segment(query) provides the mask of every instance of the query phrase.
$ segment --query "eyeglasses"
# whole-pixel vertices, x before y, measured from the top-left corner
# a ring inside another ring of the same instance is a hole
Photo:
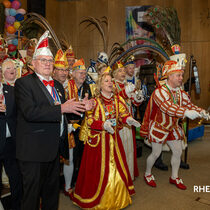
[[[86,76],[87,73],[85,72],[77,72],[77,74],[82,76]]]
[[[62,72],[60,71],[65,72],[69,72],[69,70],[67,69],[60,69],[56,68],[56,70]]]
[[[46,64],[50,64],[50,65],[54,63],[54,60],[52,59],[47,60],[49,59],[40,58],[42,59],[37,59],[35,60],[40,60],[41,64],[46,65]]]

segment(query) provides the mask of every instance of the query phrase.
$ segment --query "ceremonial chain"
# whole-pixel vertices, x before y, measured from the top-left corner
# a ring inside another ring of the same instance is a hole
[[[178,102],[179,96],[180,98],[179,91],[176,91],[176,94],[174,98],[174,95],[166,84],[164,84],[164,85],[168,90],[172,97],[174,104],[177,104]]]
[[[114,127],[115,125],[116,127],[116,116],[115,105],[114,96],[109,100],[111,100],[111,104],[109,104],[105,105],[104,101],[106,100],[104,99],[103,98],[102,96],[102,105],[104,109],[105,113],[105,115],[106,119],[110,121]]]

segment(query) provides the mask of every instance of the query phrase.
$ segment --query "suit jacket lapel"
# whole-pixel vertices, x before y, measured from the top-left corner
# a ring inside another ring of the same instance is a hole
[[[33,76],[35,81],[37,84],[41,89],[47,98],[49,102],[52,106],[54,105],[54,101],[53,101],[52,97],[45,86],[40,80],[35,73],[31,76]]]

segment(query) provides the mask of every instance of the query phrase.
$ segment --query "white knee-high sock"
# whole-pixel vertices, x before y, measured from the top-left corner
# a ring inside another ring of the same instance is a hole
[[[69,165],[64,164],[63,170],[65,182],[65,190],[68,191],[71,187],[71,182],[73,174],[74,167],[73,160],[73,148],[69,149]]]
[[[151,144],[152,146],[152,151],[150,155],[148,157],[146,163],[146,170],[145,175],[147,176],[151,174],[151,171],[154,164],[157,159],[160,155],[162,151],[162,144],[152,142]]]
[[[176,140],[172,141],[168,141],[167,143],[171,149],[172,151],[171,163],[172,169],[172,174],[171,178],[174,179],[178,178],[178,173],[180,165],[182,152],[182,147],[181,140]]]

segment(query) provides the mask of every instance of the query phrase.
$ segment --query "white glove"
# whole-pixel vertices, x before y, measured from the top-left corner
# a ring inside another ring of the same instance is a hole
[[[135,85],[132,83],[128,83],[125,87],[125,91],[128,97],[130,98],[131,97],[131,93],[134,92],[135,88]]]
[[[142,93],[142,90],[138,90],[140,91],[134,91],[136,92],[131,94],[131,95],[137,103],[142,103],[144,101],[144,97]]]
[[[197,111],[193,110],[186,110],[184,114],[184,116],[189,118],[189,119],[193,120],[199,117],[201,118],[201,116]]]
[[[103,125],[105,130],[112,134],[114,134],[114,130],[112,126],[112,123],[109,121],[105,121],[104,125]]]
[[[206,110],[202,110],[200,113],[202,118],[203,118],[208,121],[210,119],[210,115],[209,114]]]
[[[70,132],[75,131],[75,127],[74,129],[73,124],[68,124],[68,133],[72,133]]]
[[[131,117],[129,117],[126,119],[126,123],[130,126],[132,125],[136,127],[140,127],[141,124],[137,121]]]

